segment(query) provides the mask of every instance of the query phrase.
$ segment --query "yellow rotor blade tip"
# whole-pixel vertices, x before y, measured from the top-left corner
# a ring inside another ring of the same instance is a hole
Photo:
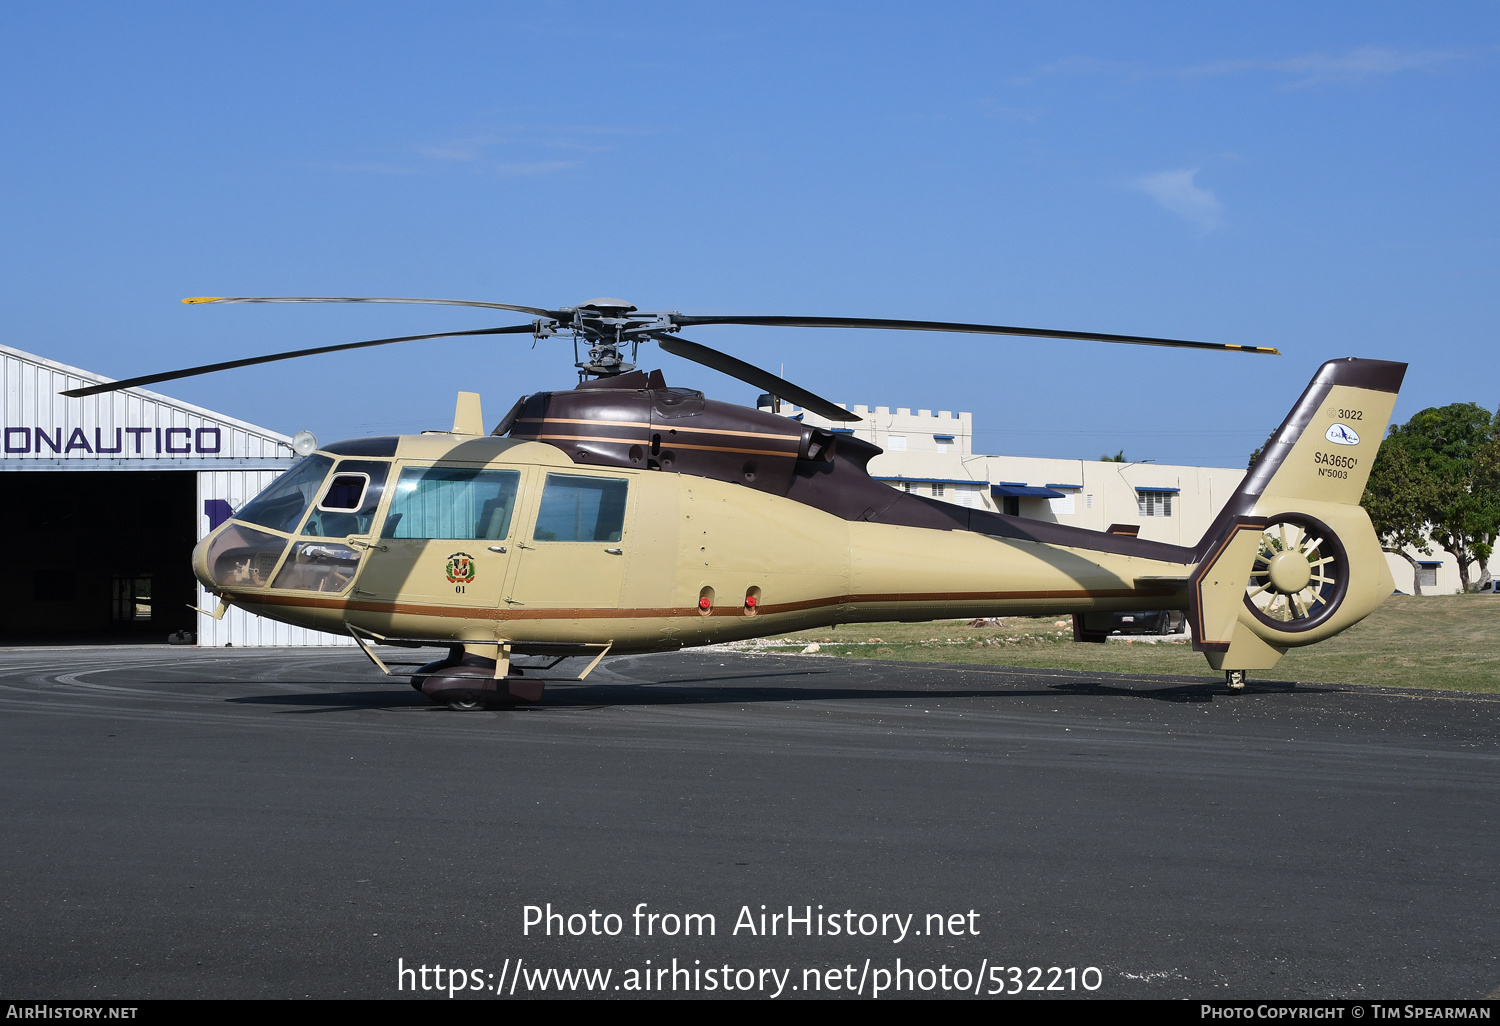
[[[221,297],[190,297],[182,299],[181,303],[190,305],[210,303],[220,301]]]

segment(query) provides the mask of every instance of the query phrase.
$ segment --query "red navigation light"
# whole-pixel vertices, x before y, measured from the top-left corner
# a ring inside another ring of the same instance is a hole
[[[712,602],[710,596],[705,595],[700,598],[698,605],[700,609],[706,611],[711,608]]]
[[[754,594],[746,595],[745,604],[748,608],[755,608],[758,603],[758,599]]]

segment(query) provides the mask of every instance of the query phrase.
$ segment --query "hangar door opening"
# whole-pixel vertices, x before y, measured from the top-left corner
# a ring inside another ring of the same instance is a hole
[[[0,643],[165,643],[171,633],[194,630],[196,589],[190,563],[195,537],[196,474],[184,471],[56,471],[4,473],[4,498],[0,502],[0,536],[6,540],[6,558],[0,561]]]

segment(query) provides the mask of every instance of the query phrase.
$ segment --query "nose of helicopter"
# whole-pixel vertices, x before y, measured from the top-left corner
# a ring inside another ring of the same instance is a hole
[[[215,593],[234,592],[263,589],[269,586],[271,574],[279,562],[287,543],[284,537],[257,530],[235,521],[230,521],[212,533],[195,547],[193,555],[193,568],[195,575],[204,586]]]
[[[198,542],[192,552],[191,563],[194,575],[203,586],[211,591],[216,590],[216,586],[210,575],[207,560],[210,542],[215,532],[210,532],[209,536]]]

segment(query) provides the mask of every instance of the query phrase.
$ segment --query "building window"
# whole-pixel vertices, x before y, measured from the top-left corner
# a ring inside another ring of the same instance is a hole
[[[1143,517],[1172,517],[1172,493],[1155,491],[1137,491],[1139,515]]]
[[[932,493],[933,497],[943,497],[945,493],[945,484],[938,482],[932,483]]]
[[[948,453],[950,445],[954,442],[954,436],[950,435],[933,435],[937,453]]]
[[[890,451],[906,451],[907,447],[907,440],[905,435],[887,435],[887,449]]]
[[[1061,498],[1049,498],[1048,501],[1050,510],[1053,515],[1073,515],[1077,512],[1075,507],[1077,491],[1073,489],[1061,489],[1054,486],[1048,486],[1063,492]]]
[[[1417,582],[1420,587],[1436,589],[1437,585],[1437,565],[1433,565],[1419,564],[1416,573]]]
[[[899,486],[903,492],[910,493],[913,491],[913,484],[909,481],[902,481]]]

